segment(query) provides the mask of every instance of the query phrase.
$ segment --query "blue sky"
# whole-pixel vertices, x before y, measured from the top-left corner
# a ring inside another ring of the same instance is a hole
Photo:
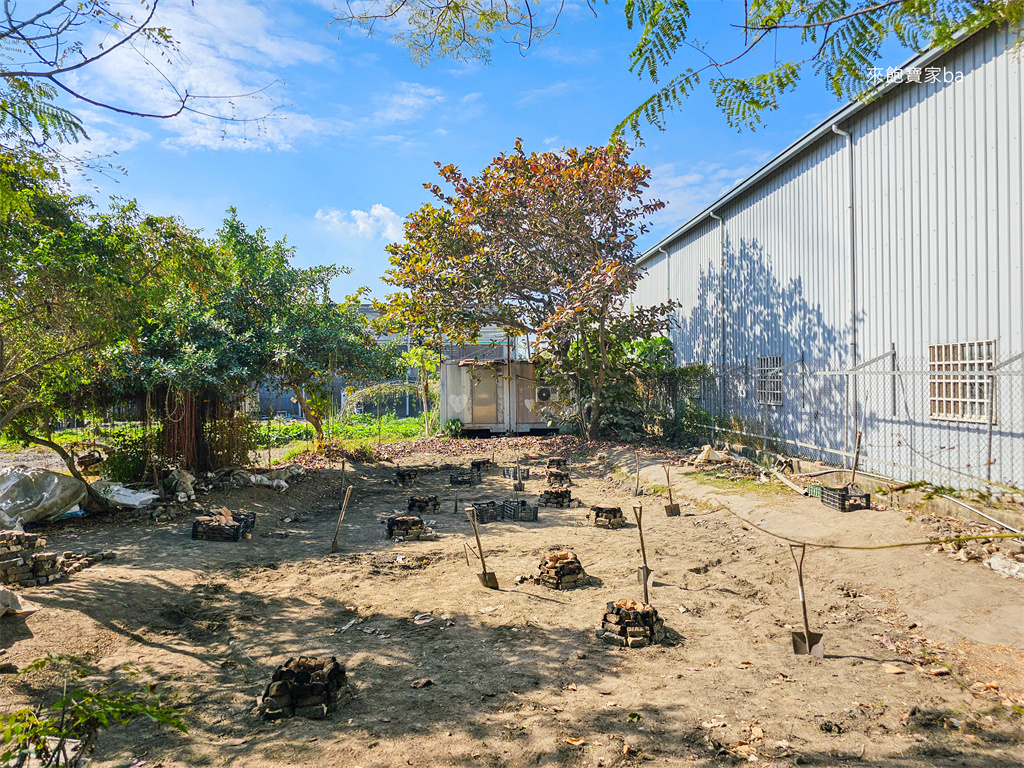
[[[266,227],[273,238],[288,237],[300,266],[337,262],[354,270],[333,286],[336,297],[365,284],[379,297],[389,289],[378,279],[387,267],[386,243],[401,236],[401,219],[429,198],[421,185],[437,179],[433,162],[453,163],[472,174],[522,136],[528,151],[606,143],[614,125],[651,92],[651,85],[628,72],[628,55],[637,35],[627,30],[621,4],[599,6],[597,19],[584,5],[568,4],[555,33],[537,43],[523,56],[515,46],[496,43],[491,66],[439,60],[424,68],[410,61],[385,31],[368,40],[362,32],[329,25],[333,0],[195,0],[162,0],[159,18],[180,40],[180,56],[161,67],[168,77],[194,94],[233,95],[269,86],[267,97],[200,102],[202,109],[252,118],[276,110],[264,124],[228,123],[193,115],[165,121],[125,117],[71,104],[84,118],[91,134],[88,150],[117,153],[116,160],[128,173],[76,181],[75,187],[101,201],[111,195],[137,199],[146,211],[175,216],[212,236],[228,206],[236,206],[247,225]],[[700,91],[669,118],[667,132],[648,131],[633,157],[653,170],[652,194],[670,203],[652,222],[648,244],[682,222],[841,105],[819,83],[808,80],[756,134],[730,129],[708,93]],[[157,112],[169,104],[166,87],[155,70],[131,54],[109,57],[77,76],[73,84],[92,97]],[[742,33],[728,25],[742,21],[742,2],[694,0],[690,33],[723,57],[742,43]],[[798,56],[782,39],[764,51],[769,59]],[[700,61],[697,53],[680,56],[689,65]]]

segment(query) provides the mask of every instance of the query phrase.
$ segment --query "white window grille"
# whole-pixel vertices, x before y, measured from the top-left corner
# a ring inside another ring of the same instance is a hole
[[[783,402],[782,387],[783,381],[781,356],[766,356],[757,358],[757,366],[756,389],[757,403],[761,405],[782,406]]]
[[[988,422],[992,380],[990,373],[996,365],[996,344],[994,340],[929,345],[929,395],[930,417],[937,420],[977,422]]]

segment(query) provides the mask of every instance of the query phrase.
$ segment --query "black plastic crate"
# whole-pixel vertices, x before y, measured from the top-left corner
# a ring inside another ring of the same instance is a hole
[[[254,529],[256,513],[252,512],[248,513],[232,512],[232,519],[236,522],[232,525],[224,525],[195,520],[192,527],[191,538],[199,540],[228,541],[239,541]]]
[[[843,512],[847,512],[870,508],[870,494],[860,492],[848,486],[841,488],[822,487],[821,496],[822,503],[828,507]]]
[[[475,515],[478,524],[483,524],[500,520],[503,513],[503,508],[494,501],[480,502],[471,506]]]
[[[538,507],[529,505],[524,499],[517,502],[510,500],[505,500],[502,504],[502,511],[504,519],[526,522],[536,522],[538,518]]]

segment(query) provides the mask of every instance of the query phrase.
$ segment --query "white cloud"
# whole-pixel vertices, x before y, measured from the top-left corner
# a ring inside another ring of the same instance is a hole
[[[236,149],[246,148],[289,149],[298,138],[337,132],[343,125],[282,108],[272,97],[281,81],[280,72],[291,66],[325,63],[331,56],[327,48],[283,32],[280,22],[251,0],[222,0],[193,4],[187,0],[175,0],[161,4],[154,23],[169,27],[178,44],[179,54],[168,58],[158,51],[142,48],[149,61],[125,47],[99,60],[69,81],[71,86],[93,98],[142,113],[165,114],[178,110],[182,94],[189,94],[188,110],[158,125],[167,134],[164,145],[179,148]]]
[[[473,102],[481,98],[483,94],[480,92],[475,92],[464,95],[460,100],[461,103],[465,104]]]
[[[650,218],[655,229],[680,225],[752,173],[764,163],[767,153],[744,150],[733,154],[731,163],[699,163],[685,169],[677,169],[676,164],[665,164],[653,167],[647,198],[661,200],[667,203],[666,207]]]
[[[516,106],[523,106],[537,101],[556,96],[559,96],[571,91],[577,90],[581,84],[580,81],[560,81],[546,87],[523,92],[518,100],[515,102]]]
[[[336,209],[318,209],[314,217],[328,229],[340,232],[344,235],[366,239],[384,239],[388,241],[397,241],[403,238],[402,219],[388,207],[378,203],[373,205],[369,212],[359,210],[343,211]]]
[[[560,137],[556,136],[552,136],[547,138],[543,139],[542,143],[546,146],[549,147],[553,146],[558,143]]]
[[[386,98],[383,106],[374,113],[374,118],[379,122],[400,122],[412,120],[423,116],[425,112],[432,107],[445,101],[445,98],[438,89],[427,87],[417,83],[400,83],[397,91]]]
[[[568,49],[556,46],[545,46],[543,45],[538,47],[537,54],[542,57],[564,64],[574,65],[591,64],[598,62],[601,58],[600,52],[594,49]]]

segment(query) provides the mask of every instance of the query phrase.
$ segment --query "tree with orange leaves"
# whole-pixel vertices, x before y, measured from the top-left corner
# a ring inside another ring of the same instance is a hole
[[[436,184],[424,185],[437,198],[406,217],[405,242],[389,245],[391,267],[384,280],[405,291],[389,296],[384,308],[387,318],[451,340],[472,340],[485,325],[497,325],[512,336],[536,335],[545,377],[557,386],[584,434],[593,439],[601,432],[608,390],[635,358],[626,349],[631,342],[659,335],[666,329],[670,305],[648,308],[630,307],[628,299],[643,272],[638,266],[637,238],[647,231],[642,219],[665,206],[661,201],[645,199],[650,171],[629,161],[630,149],[624,144],[528,154],[518,139],[512,152],[499,155],[478,176],[466,177],[456,166],[437,164],[442,178],[452,189],[449,193]]]

